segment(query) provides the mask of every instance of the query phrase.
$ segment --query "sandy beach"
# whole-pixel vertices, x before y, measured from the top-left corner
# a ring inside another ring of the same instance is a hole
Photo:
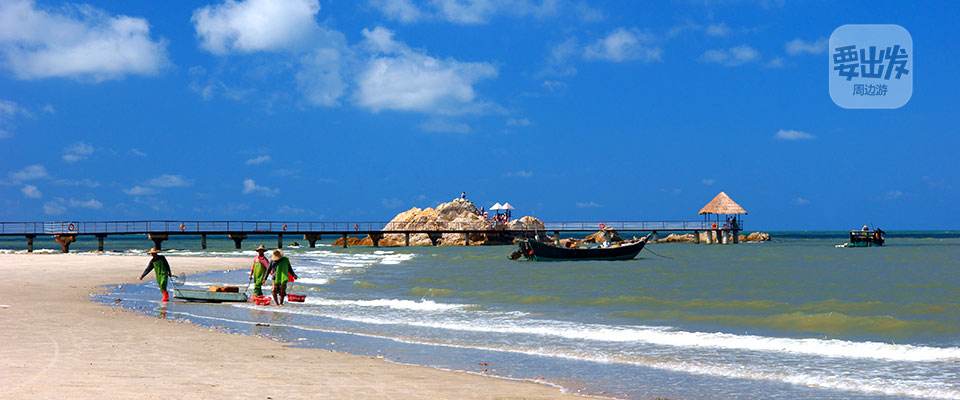
[[[0,324],[3,328],[4,345],[0,347],[0,399],[39,399],[60,398],[83,399],[125,398],[151,399],[172,397],[201,399],[227,398],[295,399],[304,398],[353,399],[358,398],[449,399],[538,399],[581,398],[548,386],[414,366],[392,364],[379,359],[314,349],[292,348],[278,342],[257,337],[227,334],[195,325],[159,319],[91,302],[90,297],[101,285],[135,282],[146,262],[146,257],[124,256],[25,254],[0,254]],[[171,257],[170,262],[176,274],[245,267],[246,259]]]

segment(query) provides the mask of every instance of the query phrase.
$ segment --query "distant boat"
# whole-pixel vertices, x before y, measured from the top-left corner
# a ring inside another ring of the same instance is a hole
[[[835,246],[838,247],[842,247],[846,248],[855,247],[864,247],[883,246],[885,242],[885,231],[879,229],[869,230],[865,227],[863,229],[850,231],[850,235],[849,242]]]
[[[539,261],[586,260],[627,260],[634,259],[644,247],[651,235],[642,238],[613,244],[606,247],[570,248],[558,246],[528,239],[519,242],[519,253],[526,258]]]

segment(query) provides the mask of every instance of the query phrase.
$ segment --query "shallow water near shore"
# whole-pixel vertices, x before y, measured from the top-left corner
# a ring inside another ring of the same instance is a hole
[[[186,319],[201,325],[222,327],[235,332],[269,336],[301,346],[325,348],[357,354],[382,356],[392,361],[551,382],[569,390],[634,399],[793,398],[849,399],[888,398],[960,398],[960,235],[951,232],[892,235],[886,248],[834,249],[844,238],[832,233],[777,233],[775,242],[729,246],[670,244],[653,245],[639,259],[619,262],[519,262],[506,260],[513,247],[346,249],[328,247],[288,251],[301,278],[290,291],[307,295],[306,303],[266,307],[238,304],[157,303],[156,284],[122,285],[94,298],[100,302],[115,304],[151,315]],[[245,284],[247,271],[226,271],[188,276],[185,285]],[[172,240],[165,244],[176,254],[197,255],[194,243]],[[220,247],[203,255],[253,255]],[[176,256],[169,257],[176,273]]]

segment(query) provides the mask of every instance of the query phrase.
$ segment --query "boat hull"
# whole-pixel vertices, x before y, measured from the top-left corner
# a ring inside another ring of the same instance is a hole
[[[249,300],[245,293],[229,292],[212,292],[208,290],[173,289],[175,299],[179,299],[196,302],[209,302],[213,303],[228,302],[245,302]]]
[[[529,241],[525,242],[527,249],[520,249],[527,252],[528,258],[539,261],[558,261],[581,260],[627,260],[634,259],[644,247],[646,243],[645,239],[636,242],[620,246],[603,248],[567,248],[559,247],[535,241]]]

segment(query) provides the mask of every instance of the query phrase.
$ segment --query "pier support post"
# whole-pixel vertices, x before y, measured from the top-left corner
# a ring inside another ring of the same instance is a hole
[[[207,235],[205,234],[201,234],[201,248],[202,250],[206,250],[207,248]]]
[[[556,246],[560,246],[560,232],[558,231],[554,231],[555,243]]]
[[[342,233],[342,246],[343,248],[347,248],[348,246],[348,234],[344,233],[343,235]]]
[[[437,246],[439,243],[442,237],[442,233],[438,233],[434,232],[432,233],[428,233],[428,236],[433,246]]]
[[[373,247],[379,247],[379,243],[383,236],[382,234],[378,233],[370,233],[369,235],[372,241]]]
[[[694,233],[694,243],[696,244],[700,244],[700,231],[695,230]]]
[[[405,246],[409,247],[410,245],[410,233],[405,233]]]
[[[734,230],[732,231],[733,237],[733,242],[734,244],[738,244],[739,242],[739,232],[738,230]]]
[[[27,234],[26,237],[27,251],[28,253],[32,253],[34,249],[34,239],[36,235],[32,234]]]
[[[55,236],[55,241],[60,244],[62,253],[68,253],[70,244],[76,241],[78,235],[72,234],[59,234]]]
[[[228,234],[228,237],[234,241],[235,245],[235,249],[239,249],[238,250],[242,248],[242,241],[247,238],[247,235],[242,233],[230,233],[232,234]]]
[[[277,243],[277,247],[278,249],[282,249],[283,247],[283,235],[281,232],[279,235],[278,233]]]
[[[98,252],[103,253],[104,251],[105,245],[104,247],[105,242],[106,234],[98,234],[96,235],[98,242]]]
[[[317,234],[304,234],[304,240],[308,241],[310,249],[311,248],[315,248],[316,246],[316,242],[321,239],[321,235]]]
[[[149,240],[152,240],[154,243],[154,247],[158,250],[162,250],[162,242],[168,239],[169,235],[166,233],[148,233],[147,235]]]
[[[464,232],[464,240],[465,246],[469,246],[470,244],[469,232]]]

